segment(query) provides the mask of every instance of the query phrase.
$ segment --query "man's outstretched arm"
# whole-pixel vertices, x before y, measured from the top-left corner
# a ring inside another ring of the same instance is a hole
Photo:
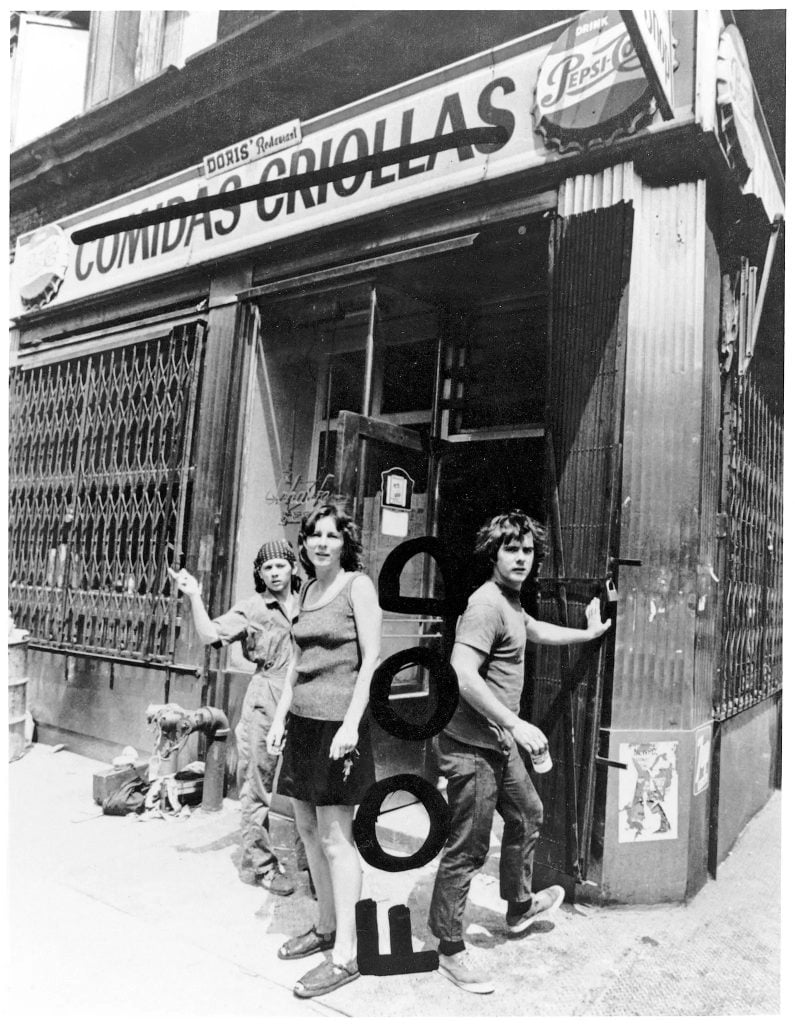
[[[581,643],[596,639],[602,635],[610,628],[611,620],[602,623],[599,598],[595,597],[586,608],[586,618],[587,624],[585,629],[566,627],[536,620],[525,614],[526,633],[528,640],[535,643],[546,645],[558,646]]]

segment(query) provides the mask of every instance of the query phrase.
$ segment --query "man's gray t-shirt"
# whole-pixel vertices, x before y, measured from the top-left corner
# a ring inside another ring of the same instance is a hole
[[[481,669],[481,675],[494,696],[512,712],[518,713],[524,682],[524,660],[527,641],[526,615],[516,595],[499,587],[495,582],[490,580],[477,589],[471,596],[456,629],[456,641],[486,654],[486,659]],[[461,698],[454,714],[444,731],[457,740],[475,746],[504,750],[512,741],[510,735],[503,729],[492,723]]]

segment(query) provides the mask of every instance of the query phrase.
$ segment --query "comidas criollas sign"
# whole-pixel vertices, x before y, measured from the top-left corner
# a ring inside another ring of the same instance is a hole
[[[582,15],[565,29],[551,48],[541,67],[535,92],[533,114],[535,128],[544,138],[546,144],[563,152],[581,152],[607,144],[622,135],[630,135],[650,122],[656,110],[654,95],[619,11],[590,11]]]

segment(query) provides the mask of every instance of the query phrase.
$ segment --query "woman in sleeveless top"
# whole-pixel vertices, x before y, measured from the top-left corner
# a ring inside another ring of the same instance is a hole
[[[375,779],[367,718],[371,679],[380,655],[381,613],[373,583],[360,569],[360,547],[354,523],[334,505],[323,505],[304,518],[299,536],[300,558],[309,578],[301,593],[299,617],[294,629],[296,649],[268,738],[269,749],[284,755],[277,791],[292,800],[297,828],[303,841],[317,894],[318,921],[308,932],[286,942],[277,952],[281,959],[297,959],[329,949],[332,958],[305,974],[295,986],[294,993],[303,998],[325,994],[357,978],[355,907],[361,895],[361,867],[352,834],[353,811]]]

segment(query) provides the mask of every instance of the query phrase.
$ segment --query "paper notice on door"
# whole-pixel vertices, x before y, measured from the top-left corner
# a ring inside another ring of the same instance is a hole
[[[405,538],[408,534],[409,518],[409,512],[382,507],[381,512],[381,525],[380,532],[385,535]]]

